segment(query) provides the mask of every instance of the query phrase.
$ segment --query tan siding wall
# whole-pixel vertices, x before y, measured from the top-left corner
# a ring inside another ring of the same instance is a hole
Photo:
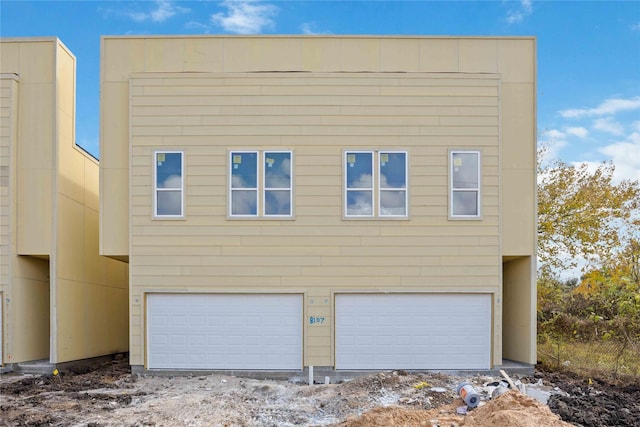
[[[355,78],[340,74],[292,74],[234,75],[138,75],[131,80],[131,194],[132,364],[141,364],[144,332],[142,300],[144,291],[290,291],[307,293],[306,314],[330,317],[333,293],[346,290],[395,291],[427,290],[442,291],[500,292],[498,79],[493,75],[431,75],[373,74]],[[295,157],[295,220],[227,220],[227,150],[242,149],[292,149]],[[342,155],[344,149],[398,149],[409,151],[410,220],[343,220]],[[448,221],[448,149],[481,149],[483,169],[483,219],[479,221]],[[186,219],[182,221],[152,220],[153,150],[174,149],[185,151]],[[332,322],[325,326],[306,326],[307,340],[305,364],[332,365]],[[397,115],[397,107],[414,105],[411,115]],[[296,115],[282,115],[282,109],[291,107]]]
[[[11,310],[5,302],[7,299],[11,300],[10,278],[11,274],[11,256],[15,251],[15,244],[11,230],[12,225],[15,221],[15,193],[12,188],[15,170],[11,160],[15,144],[17,120],[18,83],[16,75],[2,75],[0,79],[0,297],[1,314],[0,323],[0,343],[3,347],[0,351],[2,358],[6,360],[9,339],[8,334],[11,321]],[[8,361],[0,360],[0,366]]]
[[[45,38],[25,42],[18,40],[0,40],[0,72],[19,75],[19,83],[15,83],[11,103],[9,107],[12,120],[11,131],[6,135],[11,137],[7,160],[9,168],[10,219],[7,224],[9,237],[8,258],[9,267],[0,273],[8,275],[4,293],[4,347],[3,356],[6,364],[49,357],[50,311],[49,263],[47,259],[51,253],[53,152],[55,137],[53,133],[54,65],[54,38]],[[41,255],[42,259],[20,255]]]
[[[7,41],[2,41],[0,52],[0,73],[15,73],[20,75],[20,101],[18,105],[18,116],[17,131],[20,141],[15,150],[17,174],[21,176],[17,181],[17,199],[18,211],[25,213],[17,218],[17,252],[26,255],[47,255],[51,254],[52,194],[54,133],[54,67],[54,39],[42,39],[26,43]]]
[[[370,132],[369,143],[373,145],[405,144],[417,137],[423,142],[454,144],[466,137],[478,146],[486,137],[491,145],[492,135],[485,136],[482,128],[490,117],[497,121],[496,109],[502,111],[500,139],[506,151],[500,154],[505,181],[518,183],[502,190],[502,200],[516,200],[501,206],[505,231],[502,243],[506,254],[534,254],[535,220],[532,210],[523,218],[520,206],[531,206],[535,184],[535,119],[535,40],[530,38],[495,38],[325,37],[226,37],[195,36],[174,38],[158,37],[104,37],[102,43],[102,142],[101,253],[117,256],[128,256],[128,193],[122,189],[128,187],[128,78],[135,72],[217,72],[238,73],[251,71],[360,72],[394,71],[432,73],[498,73],[502,84],[500,89],[492,82],[476,81],[477,91],[501,91],[508,95],[497,98],[483,97],[485,101],[493,99],[492,104],[447,105],[455,100],[437,98],[438,93],[456,94],[452,85],[468,86],[469,82],[445,78],[424,83],[416,79],[407,84],[386,87],[388,98],[371,106],[365,92],[373,89],[359,85],[359,77],[346,75],[340,77],[345,83],[332,87],[326,85],[322,87],[326,102],[319,99],[301,113],[290,96],[311,85],[302,75],[281,101],[277,112],[287,122],[270,121],[272,133],[262,130],[264,143],[291,145],[317,145],[317,137],[290,126],[296,123],[309,132],[316,126],[332,124],[337,129],[344,121],[343,115],[383,116],[382,120],[389,122],[388,116],[409,116],[395,124],[403,127],[417,117],[442,116],[438,127],[435,122],[424,122],[412,129],[405,129],[392,140],[377,130]],[[144,126],[145,116],[164,115],[163,135],[180,135],[183,141],[191,140],[193,144],[204,144],[198,135],[205,135],[208,126],[219,126],[222,114],[229,133],[233,135],[234,144],[251,143],[251,135],[241,134],[247,114],[259,124],[261,104],[277,101],[269,92],[272,83],[264,84],[265,79],[256,76],[247,84],[234,80],[233,86],[223,78],[211,86],[204,87],[196,80],[180,89],[183,94],[193,94],[188,105],[176,105],[170,88],[163,88],[163,95],[153,94],[155,82],[144,88],[153,99],[137,101],[137,124]],[[448,135],[458,115],[464,116],[469,135]],[[262,85],[259,99],[252,106],[240,103],[239,95],[256,96],[256,85]],[[140,143],[158,144],[152,130],[140,129]],[[524,160],[529,166],[519,174],[509,175],[508,171],[516,160]],[[410,97],[392,98],[406,93],[433,97],[428,102]],[[358,135],[340,134],[345,143],[358,144]],[[204,98],[220,94],[221,100],[215,105],[205,103]],[[198,123],[188,118],[195,109],[202,115]],[[325,128],[315,128],[319,132],[336,132]],[[171,117],[161,111],[171,107]],[[346,96],[344,85],[353,87]],[[476,135],[471,134],[472,126],[478,126]],[[415,92],[415,85],[421,88],[422,94]],[[142,135],[148,135],[147,142],[142,142]],[[314,113],[323,117],[320,124]],[[230,98],[224,93],[230,93],[237,98]],[[354,125],[356,117],[348,117]],[[391,112],[387,106],[396,104]],[[360,130],[360,137],[368,132]]]
[[[132,257],[131,286],[131,364],[144,364],[144,308],[142,294],[146,290],[181,291],[229,290],[306,292],[305,314],[331,316],[332,291],[343,289],[378,290],[493,291],[493,363],[502,362],[502,333],[507,341],[520,342],[513,330],[502,330],[501,255],[535,255],[535,42],[534,38],[308,37],[220,37],[196,36],[192,37],[105,37],[102,42],[101,97],[101,254]],[[283,148],[295,150],[296,180],[295,221],[226,221],[226,154],[228,149]],[[410,221],[342,221],[342,152],[344,148],[403,149],[410,151]],[[467,147],[483,151],[483,221],[447,221],[447,149]],[[186,150],[186,221],[151,221],[152,150],[162,147]],[[305,327],[305,364],[332,364],[332,324],[325,327]],[[536,318],[527,301],[516,298],[512,309],[524,312],[533,326]],[[533,275],[518,269],[513,275],[535,291]],[[262,74],[266,71],[305,72],[292,74]],[[535,349],[535,336],[525,338]],[[192,73],[223,73],[215,75],[196,75]]]
[[[536,189],[536,147],[535,143],[526,144],[522,141],[523,135],[535,135],[535,85],[531,83],[502,83],[503,108],[502,129],[502,162],[503,234],[503,254],[507,256],[526,256],[535,254],[536,218],[535,193]],[[529,141],[535,141],[532,136]]]
[[[128,350],[127,320],[128,316],[128,267],[125,263],[99,256],[98,231],[98,184],[99,166],[97,161],[75,145],[75,57],[62,46],[57,46],[57,121],[56,214],[57,218],[55,264],[55,303],[56,323],[55,362],[62,362],[124,351]]]
[[[503,264],[504,290],[504,311],[503,315],[504,331],[504,357],[513,360],[525,361],[532,364],[537,363],[535,341],[531,341],[528,337],[536,334],[536,323],[531,321],[531,314],[536,314],[536,288],[530,286],[531,278],[535,273],[535,265],[532,257],[520,257]]]
[[[7,292],[10,271],[9,264],[11,250],[11,228],[13,211],[12,207],[14,194],[10,186],[13,181],[12,175],[14,171],[11,161],[11,154],[14,150],[18,83],[14,77],[8,75],[0,77],[0,291]]]
[[[50,265],[48,260],[27,256],[14,256],[12,260],[12,272],[9,307],[9,316],[6,331],[8,351],[5,357],[6,362],[11,363],[49,358],[50,354]]]
[[[3,76],[0,97],[0,210],[2,217],[0,224],[0,290],[3,294],[5,325],[5,362],[17,362],[45,358],[53,362],[62,362],[128,350],[127,322],[128,318],[128,266],[124,263],[100,257],[98,253],[98,193],[99,167],[97,161],[75,145],[75,57],[55,38],[33,39],[5,39],[0,42],[0,72],[19,74],[19,83]]]

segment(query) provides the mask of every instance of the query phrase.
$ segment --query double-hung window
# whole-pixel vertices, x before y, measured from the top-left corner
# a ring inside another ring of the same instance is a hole
[[[229,172],[229,217],[292,217],[293,191],[292,165],[293,157],[291,151],[230,151]]]
[[[408,180],[407,153],[398,151],[346,151],[344,160],[345,198],[344,202],[345,210],[344,215],[349,218],[386,217],[408,217]]]
[[[479,151],[450,151],[450,217],[464,219],[478,219],[481,215],[480,172],[481,168]]]
[[[154,156],[154,217],[159,218],[179,218],[184,217],[184,156],[182,151],[155,151]]]

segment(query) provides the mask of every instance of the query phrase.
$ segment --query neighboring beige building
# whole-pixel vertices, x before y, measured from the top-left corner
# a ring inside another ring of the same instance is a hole
[[[494,38],[337,36],[277,36],[109,37],[102,38],[100,254],[129,261],[130,362],[135,369],[299,370],[311,365],[340,370],[367,369],[484,369],[501,365],[506,358],[530,364],[536,363],[535,328],[536,45],[533,37]]]
[[[75,56],[56,38],[0,39],[0,351],[2,364],[10,367],[15,363],[44,359],[55,364],[128,350],[127,324],[128,310],[127,280],[128,268],[126,263],[98,256],[98,201],[99,167],[97,161],[75,144]]]

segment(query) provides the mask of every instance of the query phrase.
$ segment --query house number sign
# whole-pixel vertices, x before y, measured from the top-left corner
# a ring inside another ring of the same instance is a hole
[[[309,325],[319,325],[324,324],[326,318],[325,317],[315,316],[309,316]]]

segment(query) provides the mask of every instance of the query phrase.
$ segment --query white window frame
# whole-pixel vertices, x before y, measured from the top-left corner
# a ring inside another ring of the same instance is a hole
[[[158,219],[181,219],[185,217],[184,195],[185,181],[185,158],[184,151],[174,150],[157,150],[153,152],[153,189],[154,187],[153,196],[153,218]],[[179,188],[159,188],[157,185],[158,163],[157,165],[158,154],[180,154],[180,172],[181,184]],[[158,214],[158,192],[175,192],[180,191],[180,214],[176,215],[168,215]]]
[[[400,151],[382,150],[377,153],[377,178],[376,182],[378,187],[378,216],[382,218],[404,218],[408,217],[408,177],[409,173],[408,169],[408,153],[405,151]],[[382,188],[381,183],[382,156],[386,154],[404,154],[405,158],[404,188]],[[382,192],[398,192],[403,190],[404,194],[404,200],[405,214],[382,214]]]
[[[229,193],[228,194],[228,218],[257,218],[259,215],[259,193],[260,181],[259,177],[260,163],[260,153],[256,150],[234,150],[229,152],[229,160],[227,172],[228,186]],[[236,154],[256,154],[256,187],[246,187],[235,189],[233,187],[233,182],[232,169],[234,164],[234,160],[233,156]],[[256,214],[233,214],[233,192],[255,191],[256,196]]]
[[[229,150],[227,175],[228,185],[228,211],[227,215],[229,219],[292,219],[294,216],[294,207],[293,203],[294,197],[293,191],[294,185],[294,154],[292,150]],[[256,154],[256,188],[250,188],[236,189],[232,188],[232,180],[233,154],[243,154],[245,153]],[[266,175],[267,171],[265,165],[267,155],[272,153],[287,153],[290,157],[290,174],[289,187],[266,187]],[[267,191],[289,191],[289,202],[290,210],[289,214],[283,215],[266,213],[266,197]],[[233,191],[256,191],[256,214],[235,214],[232,212],[233,206]]]
[[[344,209],[343,213],[345,218],[373,218],[375,215],[376,197],[374,178],[375,180],[375,152],[371,150],[345,150],[343,155],[344,167],[343,177],[344,181],[343,187],[344,189]],[[371,186],[367,188],[363,187],[353,188],[348,188],[348,170],[349,164],[348,159],[350,154],[371,154]],[[371,194],[371,215],[357,215],[348,213],[348,197],[350,192],[354,192],[357,191],[369,191]]]
[[[259,202],[262,202],[262,216],[266,218],[289,218],[293,216],[293,189],[294,167],[294,159],[293,152],[289,150],[262,150],[261,155],[262,160],[260,164],[262,165],[263,169],[261,176],[262,180],[262,191],[258,193],[262,196]],[[289,187],[266,187],[266,181],[267,167],[265,166],[267,158],[267,155],[272,153],[284,153],[289,154],[290,164],[290,172]],[[267,191],[289,191],[289,214],[281,215],[283,214],[266,214],[266,204]]]
[[[343,218],[348,219],[407,219],[409,216],[409,156],[407,151],[397,150],[343,150]],[[388,188],[382,189],[380,185],[381,169],[381,155],[386,154],[399,154],[405,155],[405,174],[404,178],[405,188]],[[367,187],[349,188],[347,175],[349,166],[348,157],[351,154],[362,154],[360,153],[371,154],[371,162],[372,180],[371,187]],[[404,191],[405,214],[400,215],[381,214],[381,193],[385,191]],[[357,215],[348,213],[348,199],[349,193],[355,191],[371,191],[372,207],[370,215]]]
[[[449,150],[449,219],[469,219],[474,220],[481,219],[482,215],[481,206],[482,206],[481,181],[481,168],[482,164],[481,159],[481,151],[477,150]],[[470,188],[455,188],[453,180],[454,170],[454,154],[475,154],[477,157],[477,186]],[[468,215],[454,214],[454,192],[471,192],[476,193],[476,210],[477,214],[473,215]]]

